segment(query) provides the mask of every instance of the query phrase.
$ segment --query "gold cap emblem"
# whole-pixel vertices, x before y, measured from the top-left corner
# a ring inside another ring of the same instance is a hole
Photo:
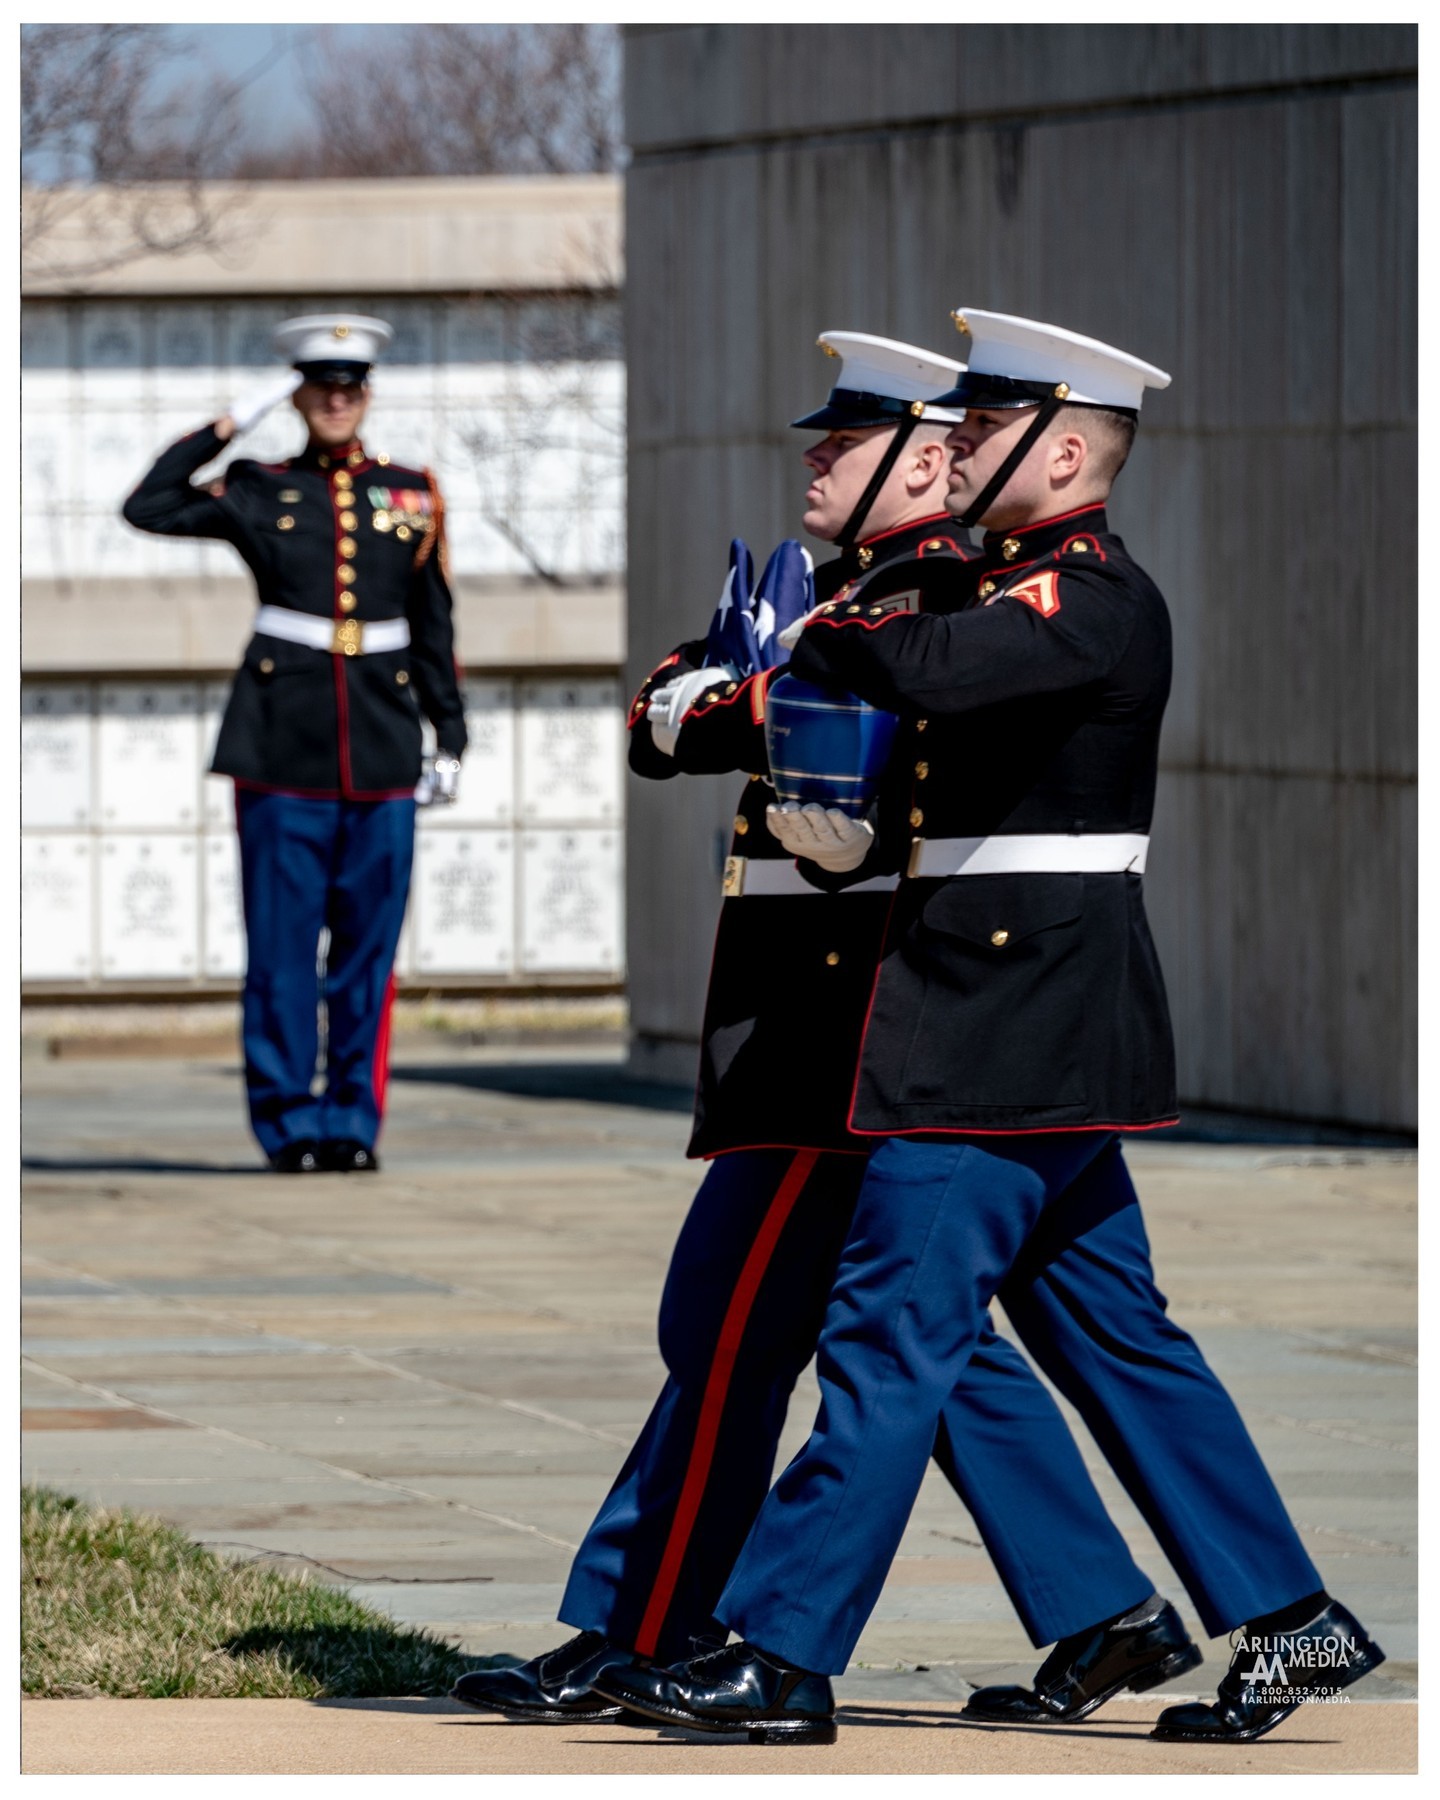
[[[962,312],[956,310],[951,313],[957,331],[968,335],[969,331],[967,320]]]
[[[334,325],[333,334],[337,340],[342,340],[348,337],[350,333],[350,328],[348,324],[341,323]]]

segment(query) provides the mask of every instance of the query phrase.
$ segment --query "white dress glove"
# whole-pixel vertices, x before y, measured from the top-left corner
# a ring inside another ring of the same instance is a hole
[[[818,605],[795,621],[788,627],[778,634],[777,641],[780,646],[788,650],[794,650],[803,631],[819,614],[822,609]]]
[[[461,765],[459,759],[437,753],[433,768],[434,790],[433,801],[438,804],[454,804],[458,798],[458,784]]]
[[[459,760],[441,753],[433,758],[425,758],[422,764],[422,771],[414,796],[417,805],[422,807],[437,804],[453,804],[458,798]]]
[[[305,379],[297,369],[291,369],[281,378],[269,380],[264,386],[249,390],[233,402],[227,409],[227,415],[232,421],[237,435],[250,429],[274,407],[294,393]]]
[[[816,803],[784,802],[767,806],[767,828],[792,855],[813,861],[832,873],[846,872],[858,867],[868,853],[874,840],[873,826],[867,821],[854,820],[837,808],[825,808]]]
[[[688,671],[652,691],[647,710],[653,741],[663,753],[673,756],[684,716],[700,693],[719,682],[738,680],[738,671],[729,664]]]

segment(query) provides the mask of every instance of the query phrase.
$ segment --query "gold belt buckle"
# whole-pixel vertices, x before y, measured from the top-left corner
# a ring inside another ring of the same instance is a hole
[[[722,883],[722,897],[729,898],[743,896],[747,858],[740,856],[730,856],[725,859]]]
[[[362,623],[352,617],[336,621],[331,646],[331,654],[350,656],[360,653],[362,648]]]
[[[922,853],[925,842],[924,837],[913,837],[906,872],[907,878],[913,879],[918,878]]]

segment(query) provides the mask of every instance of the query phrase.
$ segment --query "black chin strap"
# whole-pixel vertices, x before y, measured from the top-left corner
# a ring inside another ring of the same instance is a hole
[[[859,535],[870,509],[919,421],[919,415],[909,414],[898,422],[892,439],[864,491],[835,542],[842,552],[849,550]]]
[[[957,521],[962,528],[974,527],[995,502],[1009,480],[1065,401],[1052,394],[1038,408],[1032,423],[978,497]]]

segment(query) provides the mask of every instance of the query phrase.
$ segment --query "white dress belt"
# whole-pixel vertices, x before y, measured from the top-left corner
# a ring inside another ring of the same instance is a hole
[[[1149,839],[1142,834],[1031,835],[956,839],[913,839],[907,878],[926,878],[1013,873],[1144,873]],[[810,884],[792,859],[732,857],[726,859],[722,888],[723,898],[817,895],[828,892]],[[836,891],[841,895],[892,891],[898,886],[899,876],[877,876]]]
[[[721,895],[726,898],[797,895],[824,896],[826,890],[818,889],[807,881],[794,861],[787,858],[758,859],[743,857],[730,857],[726,860]],[[839,891],[844,894],[891,892],[898,886],[899,876],[890,875],[871,878]]]
[[[346,655],[391,651],[405,648],[411,641],[409,623],[405,618],[363,622],[349,618],[336,620],[264,603],[257,611],[254,628],[257,633],[331,652]]]
[[[907,876],[921,878],[1010,873],[1144,873],[1149,841],[1145,834],[1092,834],[1060,835],[1003,835],[971,838],[913,839]]]

